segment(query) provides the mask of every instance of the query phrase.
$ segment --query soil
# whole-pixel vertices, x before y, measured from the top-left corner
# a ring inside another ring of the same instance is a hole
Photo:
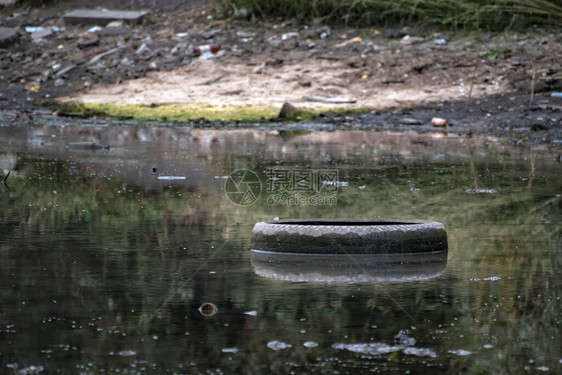
[[[0,27],[19,28],[20,39],[0,49],[0,110],[11,112],[36,111],[44,99],[88,103],[125,103],[151,105],[166,103],[201,103],[219,107],[255,105],[280,108],[286,101],[299,108],[321,109],[325,112],[314,122],[339,129],[381,129],[433,131],[440,137],[452,132],[466,134],[485,134],[508,138],[517,143],[541,143],[562,148],[562,99],[553,94],[562,91],[562,34],[551,30],[537,30],[527,33],[514,32],[475,34],[430,31],[412,28],[388,29],[336,27],[315,23],[304,25],[285,20],[222,19],[205,1],[168,0],[160,2],[107,0],[90,2],[90,8],[104,7],[112,9],[148,9],[151,13],[138,25],[124,25],[109,35],[103,30],[88,32],[92,25],[65,25],[62,15],[69,10],[85,7],[77,1],[67,1],[41,9],[4,9],[0,17]],[[58,31],[36,41],[24,26],[59,27]],[[220,45],[220,52],[197,55],[197,46]],[[328,100],[345,100],[353,103],[330,103],[310,101],[310,97],[322,97]],[[446,119],[448,127],[438,128],[431,124],[434,117]],[[91,58],[113,51],[93,63]],[[68,66],[74,67],[67,72],[59,73]],[[352,111],[342,115],[342,109]]]

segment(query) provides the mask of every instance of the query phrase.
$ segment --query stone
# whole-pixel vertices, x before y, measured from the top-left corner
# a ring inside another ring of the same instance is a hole
[[[399,120],[400,124],[405,125],[423,125],[422,121],[419,120],[415,118],[408,117],[404,117]]]
[[[298,84],[303,87],[311,87],[311,81],[310,79],[306,77],[303,77],[299,79]]]
[[[92,33],[94,34],[88,34],[77,43],[77,48],[79,49],[83,49],[98,45],[99,43],[99,39],[97,35],[98,34]]]
[[[384,30],[383,35],[386,38],[396,39],[403,38],[403,37],[412,33],[412,29],[408,27],[405,27],[401,29],[388,29]]]
[[[53,33],[52,29],[47,27],[48,28],[45,28],[36,32],[34,32],[31,34],[32,40],[36,40],[46,38],[52,35]]]
[[[241,9],[235,11],[234,15],[232,16],[236,19],[246,20],[250,19],[251,15],[249,11],[245,8],[241,8]]]
[[[221,34],[224,31],[221,29],[215,29],[201,33],[201,36],[206,39],[212,39]]]
[[[90,24],[94,25],[107,24],[113,21],[121,20],[124,22],[132,24],[140,23],[145,15],[149,13],[148,11],[135,11],[113,10],[103,10],[81,9],[76,10],[66,13],[63,17],[64,21],[70,24]]]
[[[323,26],[319,28],[316,31],[317,34],[320,39],[325,39],[331,35],[331,30],[329,26]]]
[[[285,102],[282,107],[279,113],[278,118],[283,119],[294,119],[298,116],[300,112],[297,107],[287,102]]]
[[[425,38],[407,35],[400,40],[401,45],[402,44],[407,45],[411,45],[420,43],[425,41]]]
[[[5,47],[15,43],[19,38],[18,28],[12,28],[0,27],[0,47]]]
[[[109,23],[101,30],[97,33],[101,36],[111,36],[120,35],[124,34],[127,29],[125,28],[123,20],[116,20],[118,21],[113,21]]]

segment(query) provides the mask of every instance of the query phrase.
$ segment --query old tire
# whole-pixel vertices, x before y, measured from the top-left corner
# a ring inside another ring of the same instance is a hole
[[[440,223],[432,221],[379,219],[372,220],[336,219],[292,219],[261,222],[255,225],[252,232],[250,246],[251,250],[285,253],[310,254],[403,254],[447,251],[447,236],[444,226]]]

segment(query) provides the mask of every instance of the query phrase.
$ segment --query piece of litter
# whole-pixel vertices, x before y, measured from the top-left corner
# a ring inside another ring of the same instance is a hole
[[[118,355],[123,357],[127,357],[136,356],[136,351],[132,350],[123,350],[119,352],[118,351]]]
[[[469,194],[492,194],[497,192],[496,190],[492,189],[467,189],[465,192]]]
[[[408,336],[402,329],[394,338],[395,344],[397,344],[401,346],[412,346],[416,344],[416,340],[412,337]]]
[[[366,354],[371,355],[375,355],[386,354],[398,351],[404,348],[404,346],[396,345],[389,345],[385,343],[379,343],[375,342],[373,343],[358,343],[352,344],[336,343],[332,345],[332,348],[337,349],[344,350],[344,349],[352,352]]]
[[[291,32],[283,34],[281,38],[282,40],[286,40],[294,38],[298,38],[299,34],[296,32]]]
[[[263,63],[253,69],[252,72],[252,74],[261,74],[266,65],[267,64]]]
[[[34,33],[39,32],[45,30],[45,29],[46,28],[42,27],[26,26],[25,29],[26,32],[30,33]]]
[[[90,33],[95,33],[100,31],[103,29],[99,26],[94,26],[87,30]]]
[[[437,356],[436,354],[432,349],[422,348],[409,347],[403,350],[404,354],[417,356],[419,357],[423,357],[428,356],[426,357],[436,358]]]
[[[276,351],[292,347],[292,345],[290,344],[288,344],[278,340],[275,340],[268,342],[267,345],[269,348]]]
[[[141,46],[136,50],[136,54],[142,54],[146,52],[150,51],[150,50],[147,45],[146,42],[143,42]]]
[[[360,37],[355,37],[353,38],[338,44],[333,47],[338,48],[342,48],[347,46],[351,44],[358,43],[360,43],[364,40]]]
[[[342,181],[323,181],[322,184],[327,186],[344,187],[348,186],[348,182]]]
[[[208,45],[202,45],[194,47],[193,51],[193,55],[196,56],[200,56],[207,53],[217,54],[221,49],[221,46],[217,44],[212,44]]]
[[[258,315],[258,312],[255,310],[250,310],[252,311],[248,311],[244,312],[245,315],[256,316]]]
[[[206,52],[198,56],[199,60],[208,60],[213,58],[222,56],[224,55],[224,51],[220,51],[216,53],[211,52],[209,51],[210,52]]]
[[[120,50],[120,47],[117,47],[110,50],[99,54],[93,57],[85,64],[86,66],[91,65],[95,63],[101,59],[116,52]]]
[[[410,45],[420,43],[424,41],[424,38],[413,36],[407,35],[403,37],[400,42],[402,44]]]
[[[318,346],[318,343],[317,343],[313,341],[307,341],[303,343],[304,346],[308,348],[313,348]]]
[[[176,36],[178,39],[186,41],[189,39],[189,33],[185,32],[181,32],[183,33],[177,33]]]
[[[184,180],[187,178],[184,176],[158,176],[157,179],[162,180]]]
[[[459,349],[457,350],[449,350],[448,353],[454,354],[460,356],[467,356],[473,354],[472,352],[463,349]]]
[[[434,117],[431,120],[432,125],[436,127],[448,127],[449,125],[447,120],[446,119]]]

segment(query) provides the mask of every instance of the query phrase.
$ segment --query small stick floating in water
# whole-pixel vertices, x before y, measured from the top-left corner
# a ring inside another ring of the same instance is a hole
[[[9,193],[10,191],[10,190],[6,182],[11,172],[11,171],[12,170],[8,171],[7,175],[3,178],[1,182]]]
[[[69,150],[97,150],[104,149],[109,150],[109,145],[101,145],[94,142],[71,142],[65,147]]]

